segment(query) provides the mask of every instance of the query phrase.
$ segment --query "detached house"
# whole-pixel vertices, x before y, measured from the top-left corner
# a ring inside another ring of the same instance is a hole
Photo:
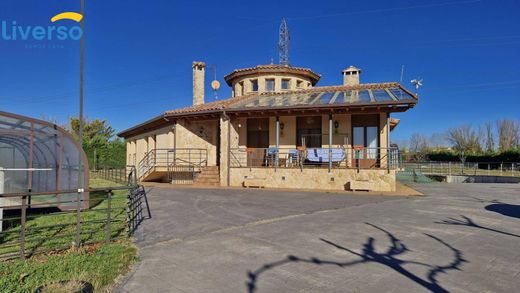
[[[403,112],[415,106],[418,100],[415,95],[397,83],[360,84],[361,69],[351,66],[342,72],[343,85],[316,87],[321,76],[310,69],[280,65],[262,65],[250,68],[238,69],[225,76],[225,81],[232,89],[232,97],[204,104],[204,81],[205,63],[193,62],[193,106],[169,111],[120,133],[127,142],[127,164],[136,166],[138,178],[142,181],[158,181],[176,184],[204,184],[208,185],[335,190],[364,189],[379,191],[395,191],[395,171],[398,166],[398,149],[390,147],[390,133],[399,121],[390,117],[392,112]]]

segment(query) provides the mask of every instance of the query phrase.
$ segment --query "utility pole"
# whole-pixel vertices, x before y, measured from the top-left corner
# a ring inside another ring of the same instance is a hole
[[[80,153],[78,153],[78,187],[76,213],[76,222],[77,220],[76,229],[75,246],[80,248],[81,242],[81,201],[84,197],[84,192],[85,186],[89,182],[84,182],[83,165],[81,153],[83,149],[83,106],[84,84],[84,50],[85,28],[84,18],[85,8],[85,4],[84,0],[80,0],[80,12],[82,16],[81,24],[82,36],[80,42],[80,71],[79,104],[79,135]]]

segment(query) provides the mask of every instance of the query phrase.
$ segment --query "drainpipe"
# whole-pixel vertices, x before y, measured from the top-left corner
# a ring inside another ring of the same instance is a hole
[[[328,157],[329,161],[328,167],[328,171],[330,174],[332,167],[332,129],[333,125],[332,120],[332,114],[329,114],[329,149],[328,153],[329,153]]]

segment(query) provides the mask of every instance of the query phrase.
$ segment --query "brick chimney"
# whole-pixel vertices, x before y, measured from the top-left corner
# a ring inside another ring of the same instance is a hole
[[[346,70],[345,68],[342,72],[343,76],[343,85],[348,86],[356,85],[360,84],[360,78],[359,78],[361,71],[362,70],[351,65]]]
[[[193,73],[193,105],[199,105],[204,104],[204,92],[205,70],[205,63],[203,62],[194,61],[192,65]]]

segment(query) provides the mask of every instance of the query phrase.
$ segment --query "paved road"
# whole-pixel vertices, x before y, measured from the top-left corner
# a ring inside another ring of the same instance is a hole
[[[144,223],[137,236],[141,260],[115,291],[120,292],[515,292],[520,286],[520,185],[456,184],[429,184],[415,187],[427,195],[422,197],[387,197],[366,195],[278,192],[262,190],[241,190],[151,189],[149,195],[154,218]]]

